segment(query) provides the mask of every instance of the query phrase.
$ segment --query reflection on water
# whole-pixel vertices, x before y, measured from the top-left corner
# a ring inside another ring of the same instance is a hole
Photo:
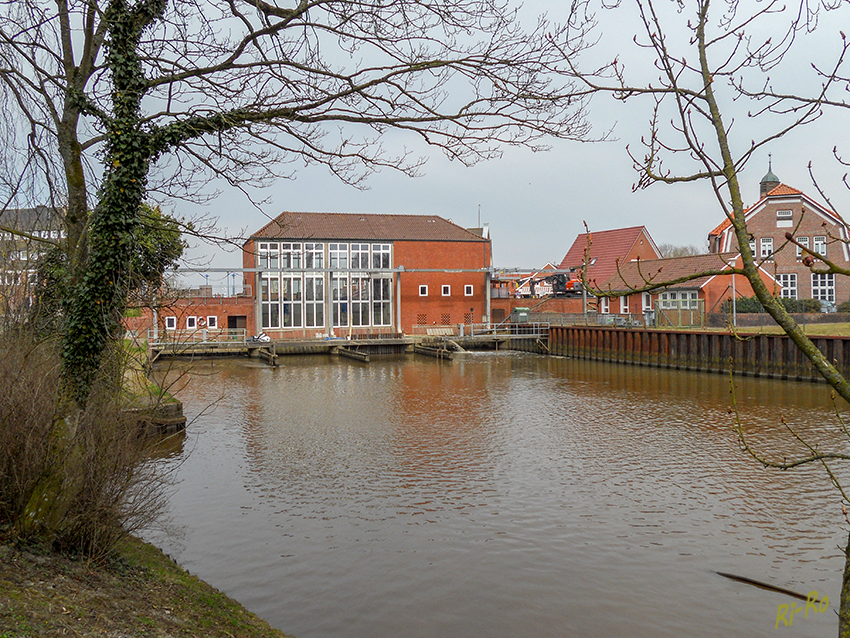
[[[806,593],[815,589],[837,603],[843,564],[837,547],[844,542],[840,501],[816,467],[785,473],[766,471],[739,451],[731,426],[728,378],[512,353],[487,353],[447,363],[407,359],[359,363],[321,357],[287,359],[280,369],[237,360],[208,364],[178,394],[190,415],[208,410],[190,424],[183,452],[173,457],[180,483],[172,499],[170,534],[149,534],[182,564],[298,638],[420,636],[759,636],[775,634],[777,606],[792,599],[718,577],[714,571],[735,573]],[[747,431],[759,448],[782,457],[793,451],[779,419],[828,444],[835,418],[824,386],[738,378],[736,391]],[[836,615],[832,612],[795,617],[789,636],[818,636],[836,634]]]

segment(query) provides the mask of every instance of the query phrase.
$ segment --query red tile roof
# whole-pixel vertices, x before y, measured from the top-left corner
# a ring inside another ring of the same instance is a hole
[[[734,263],[739,253],[711,253],[700,255],[663,259],[632,261],[620,265],[619,271],[615,273],[599,286],[602,290],[619,291],[642,288],[649,284],[671,281],[706,272],[722,270]],[[664,287],[666,288],[700,288],[715,275],[705,275],[685,282]]]
[[[644,225],[626,228],[594,232],[590,233],[590,249],[589,254],[591,261],[587,271],[587,279],[592,285],[594,281],[600,283],[616,272],[617,262],[625,259],[643,233],[647,236],[656,255],[660,256]],[[581,233],[576,239],[560,264],[559,269],[581,268],[584,262],[586,251],[588,247],[588,233]]]
[[[482,237],[438,216],[380,214],[284,212],[251,236],[255,238],[270,239],[357,240],[386,240],[485,242],[489,240]]]
[[[781,184],[776,187],[767,193],[767,196],[780,196],[799,195],[803,195],[803,192],[795,188],[788,186],[784,184]]]
[[[763,196],[754,205],[749,207],[744,210],[745,215],[751,210],[760,202],[767,197],[776,196],[790,196],[805,195],[802,191],[784,184],[780,184]],[[709,237],[719,235],[732,225],[728,218],[722,221],[718,226],[709,233]]]

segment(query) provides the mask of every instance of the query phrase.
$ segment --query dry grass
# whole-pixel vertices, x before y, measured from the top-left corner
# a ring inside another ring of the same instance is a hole
[[[802,323],[800,325],[806,334],[812,336],[829,336],[846,337],[850,336],[850,323],[812,323],[808,324]],[[777,324],[762,326],[748,326],[738,327],[737,331],[741,333],[752,334],[783,334],[782,330]]]
[[[95,563],[12,544],[0,542],[0,638],[40,636],[119,637],[160,637],[203,636],[207,638],[243,637],[248,638],[285,638],[285,634],[274,629],[225,595],[181,569],[157,549],[134,538],[127,538],[117,548],[115,556],[107,563]]]

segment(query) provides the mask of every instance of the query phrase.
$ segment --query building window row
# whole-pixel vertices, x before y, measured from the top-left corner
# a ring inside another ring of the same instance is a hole
[[[834,303],[836,298],[835,279],[835,274],[824,274],[812,273],[811,278],[811,298],[819,300],[828,301]],[[777,273],[777,281],[781,286],[780,297],[790,299],[798,299],[799,292],[798,283],[798,275],[795,273]]]
[[[825,257],[827,256],[827,236],[814,236],[812,239],[812,244],[811,248],[813,252]],[[796,255],[798,259],[802,257],[804,248],[808,249],[810,247],[809,238],[810,237],[804,236],[794,238],[798,244],[796,248]]]
[[[29,235],[43,239],[64,239],[68,236],[64,230],[34,230],[32,231],[26,231]],[[25,240],[26,238],[14,233],[7,231],[3,231],[0,235],[0,239],[9,241],[10,240]]]
[[[464,285],[464,296],[474,296],[474,287],[471,283]],[[451,285],[441,285],[441,295],[445,297],[451,296]],[[428,285],[422,284],[419,287],[419,297],[428,297]]]
[[[277,242],[257,242],[257,267],[263,269],[320,269],[325,267],[325,243]],[[391,244],[347,243],[331,243],[327,245],[328,251],[328,268],[373,270],[375,269],[391,269]]]
[[[218,329],[218,317],[214,315],[208,316],[205,318],[192,315],[185,317],[185,329],[189,330],[206,329]],[[178,318],[172,315],[164,317],[165,330],[177,330],[178,322]]]
[[[772,258],[774,251],[774,238],[770,237],[763,237],[759,239],[758,248],[758,253],[756,252],[757,246],[755,238],[749,242],[749,247],[753,255],[761,259],[768,259]],[[811,250],[819,255],[827,257],[827,236],[813,236],[812,241]],[[794,237],[797,243],[796,250],[796,255],[799,260],[802,257],[803,249],[809,249],[810,245],[810,238],[807,236]]]

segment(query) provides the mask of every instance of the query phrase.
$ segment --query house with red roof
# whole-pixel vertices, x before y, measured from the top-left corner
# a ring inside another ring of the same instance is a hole
[[[440,216],[285,212],[254,233],[242,247],[246,286],[256,291],[255,330],[276,338],[393,334],[446,330],[464,324],[488,321],[490,311],[489,283],[492,251],[488,228],[465,229]]]
[[[576,272],[584,270],[586,261],[586,277],[591,289],[597,287],[617,271],[618,265],[639,259],[658,259],[663,257],[645,226],[635,226],[633,227],[584,233],[578,235],[559,266],[559,270],[570,270]]]
[[[850,281],[845,277],[814,273],[808,265],[818,268],[819,261],[810,254],[820,255],[845,268],[850,267],[850,250],[847,243],[849,237],[847,225],[839,214],[816,201],[798,189],[782,184],[770,168],[760,183],[760,196],[757,202],[745,210],[745,217],[750,237],[749,246],[761,267],[771,273],[781,287],[781,297],[792,299],[816,299],[834,304],[850,300]],[[726,219],[709,233],[709,249],[716,254],[738,250],[738,242],[730,221]],[[793,236],[797,244],[790,243],[786,238],[787,232]]]
[[[599,287],[606,292],[625,293],[618,297],[599,299],[599,314],[618,315],[630,323],[645,321],[662,326],[705,325],[707,313],[721,313],[723,302],[732,298],[751,297],[754,293],[747,279],[724,271],[742,267],[741,253],[711,253],[691,256],[626,262]],[[777,284],[769,271],[763,267],[759,270],[761,277],[770,290],[777,290]],[[638,292],[634,291],[666,282],[673,282],[648,291]]]

